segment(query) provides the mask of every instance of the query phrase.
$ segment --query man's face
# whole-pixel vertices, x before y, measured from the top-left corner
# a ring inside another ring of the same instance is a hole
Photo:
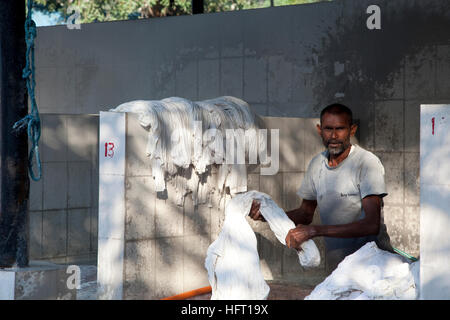
[[[344,152],[350,145],[350,137],[354,136],[356,131],[357,127],[356,125],[350,125],[349,117],[345,114],[341,114],[335,115],[336,114],[325,113],[322,118],[321,125],[317,124],[317,129],[319,134],[322,138],[324,146],[328,149],[330,155],[337,156]]]

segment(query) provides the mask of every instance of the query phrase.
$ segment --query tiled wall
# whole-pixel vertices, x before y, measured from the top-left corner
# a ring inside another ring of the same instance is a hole
[[[37,98],[41,113],[94,114],[134,99],[160,99],[172,96],[179,96],[193,100],[202,100],[223,95],[233,95],[246,100],[261,116],[315,118],[326,104],[338,101],[350,105],[360,123],[360,145],[380,156],[385,168],[389,196],[385,198],[385,218],[393,245],[415,256],[419,255],[419,109],[420,103],[449,103],[450,87],[447,80],[450,73],[450,34],[450,2],[446,0],[337,0],[331,2],[219,13],[129,21],[119,21],[81,25],[81,30],[68,30],[65,25],[39,28],[36,43]],[[366,27],[367,7],[375,3],[381,8],[381,30],[370,30]],[[55,163],[55,172],[66,170]]]
[[[45,260],[60,263],[95,263],[97,252],[98,182],[98,115],[75,115],[45,114],[41,115],[42,133],[39,146],[42,164],[42,178],[37,182],[30,180],[30,260]]]
[[[224,218],[224,208],[230,197],[219,203],[217,198],[213,197],[213,207],[209,208],[205,203],[194,206],[190,195],[185,196],[184,207],[176,206],[176,191],[170,183],[167,184],[167,197],[159,197],[155,191],[148,159],[144,152],[148,133],[139,125],[136,115],[127,116],[127,148],[125,187],[125,205],[126,209],[125,224],[124,282],[123,295],[125,299],[158,299],[209,285],[204,264],[207,248],[218,237]],[[323,149],[319,135],[309,136],[319,119],[263,117],[264,124],[269,129],[278,129],[280,136],[280,170],[274,175],[261,175],[258,167],[248,171],[248,190],[259,190],[270,195],[283,209],[288,210],[300,207],[301,200],[296,194],[302,180],[309,161],[313,155]],[[305,269],[300,266],[297,255],[292,249],[288,249],[278,241],[267,223],[257,222],[247,218],[257,237],[263,275],[268,280],[287,280],[311,285],[322,281],[327,274],[323,238],[314,239],[322,254],[322,260],[319,268]],[[313,223],[321,223],[317,213]]]

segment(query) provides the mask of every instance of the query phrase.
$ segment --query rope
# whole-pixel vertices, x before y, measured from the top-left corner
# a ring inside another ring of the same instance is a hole
[[[397,248],[393,247],[391,248],[393,248],[395,252],[404,257],[414,262],[419,260],[415,257],[410,255],[407,253]]]
[[[28,10],[25,25],[25,39],[27,47],[26,52],[26,64],[23,70],[22,76],[26,81],[27,89],[31,104],[31,108],[30,113],[13,125],[13,130],[19,131],[20,130],[27,126],[27,130],[28,136],[32,144],[28,160],[29,174],[34,181],[40,180],[41,176],[41,164],[38,145],[41,133],[40,119],[35,97],[35,72],[34,49],[34,40],[36,36],[36,25],[31,16],[33,0],[28,0],[27,2]],[[38,171],[38,175],[36,177],[33,171],[33,157],[35,157]]]

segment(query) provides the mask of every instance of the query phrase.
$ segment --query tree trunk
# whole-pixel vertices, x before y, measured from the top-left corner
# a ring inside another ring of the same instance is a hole
[[[202,0],[192,0],[192,13],[195,14],[199,14],[204,12],[204,1]]]
[[[28,265],[28,213],[29,181],[27,167],[28,140],[26,130],[22,130],[16,134],[12,129],[15,122],[23,118],[28,113],[26,83],[22,76],[22,70],[25,65],[26,48],[24,31],[25,13],[25,1],[7,1],[0,1],[0,79],[1,167],[1,194],[0,229],[0,267],[11,267],[15,265],[23,267]]]

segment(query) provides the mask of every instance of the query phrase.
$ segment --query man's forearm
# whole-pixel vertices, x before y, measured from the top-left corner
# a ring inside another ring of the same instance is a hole
[[[312,219],[301,209],[303,208],[300,208],[296,209],[289,211],[286,212],[287,216],[293,221],[295,225],[301,224],[304,225],[309,225],[312,221]]]
[[[353,238],[366,236],[373,235],[377,235],[379,231],[379,224],[375,223],[370,223],[362,220],[348,224],[338,225],[319,225],[309,226],[311,238],[319,236],[341,238]]]

